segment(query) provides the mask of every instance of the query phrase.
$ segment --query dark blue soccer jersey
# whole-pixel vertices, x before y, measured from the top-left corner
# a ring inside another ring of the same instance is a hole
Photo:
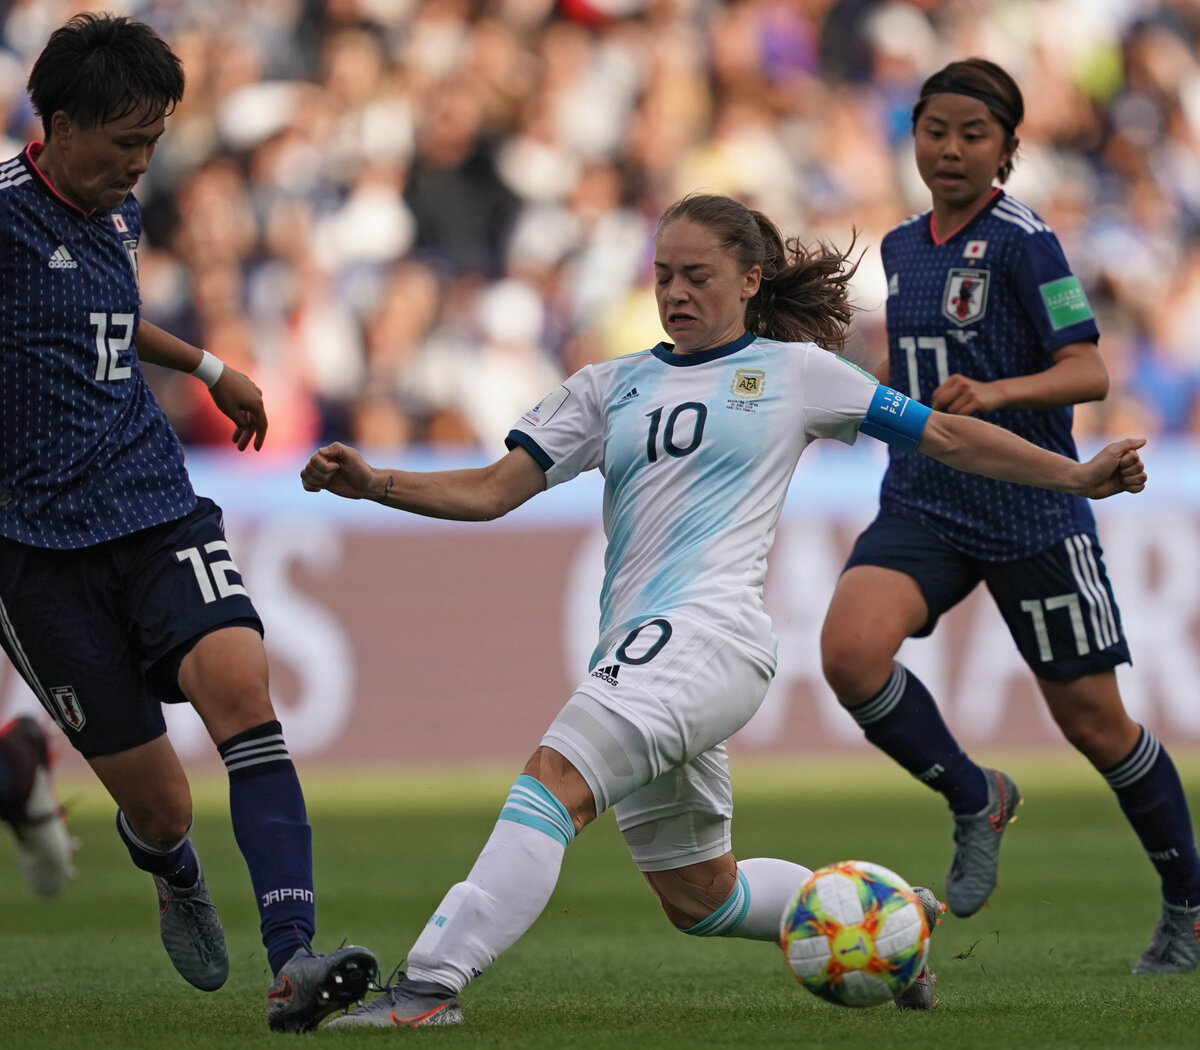
[[[910,218],[886,234],[881,249],[887,283],[888,385],[928,405],[934,390],[953,373],[985,382],[1039,372],[1053,365],[1053,352],[1071,343],[1098,339],[1098,330],[1084,292],[1070,270],[1055,234],[1026,206],[999,191],[977,216],[941,244],[934,242],[929,212]],[[925,456],[892,447],[881,491],[881,510],[919,519],[964,553],[987,560],[1027,558],[1072,534],[1094,530],[1094,519],[1086,499],[961,473]],[[1073,409],[1069,406],[1047,410],[1001,410],[984,417],[1034,443],[1074,459],[1078,458],[1071,432]]]
[[[0,536],[44,548],[82,548],[187,514],[196,504],[179,441],[153,397],[139,367],[134,344],[140,313],[135,250],[141,227],[140,207],[132,196],[115,211],[85,213],[56,194],[33,163],[41,147],[35,145],[0,166]]]

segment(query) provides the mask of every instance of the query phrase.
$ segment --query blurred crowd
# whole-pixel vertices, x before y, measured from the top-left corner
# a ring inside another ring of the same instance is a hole
[[[1195,0],[110,0],[92,5],[150,22],[183,59],[188,88],[138,192],[146,222],[139,256],[144,316],[252,374],[266,393],[274,448],[302,450],[332,438],[380,448],[426,443],[499,449],[512,421],[583,363],[647,348],[662,338],[652,297],[651,241],[658,213],[678,195],[701,187],[729,193],[769,213],[786,233],[866,250],[854,291],[860,308],[849,356],[871,366],[885,353],[879,240],[894,223],[929,204],[911,158],[910,109],[924,77],[952,59],[981,54],[1007,66],[1024,89],[1027,113],[1016,171],[1007,187],[1054,227],[1098,314],[1113,389],[1105,403],[1079,408],[1077,432],[1200,433],[1200,3]],[[84,5],[56,0],[0,0],[0,154],[8,158],[42,133],[24,95],[27,71],[51,31]],[[226,444],[230,427],[193,380],[152,370],[155,390],[187,444]]]

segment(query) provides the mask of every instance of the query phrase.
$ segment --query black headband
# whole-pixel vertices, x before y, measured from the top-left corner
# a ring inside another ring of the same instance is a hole
[[[949,81],[945,84],[937,84],[930,86],[918,100],[913,111],[912,119],[915,126],[920,111],[930,95],[943,93],[955,94],[973,98],[984,103],[1002,123],[1010,134],[1014,133],[1018,122],[1008,104],[997,96]]]

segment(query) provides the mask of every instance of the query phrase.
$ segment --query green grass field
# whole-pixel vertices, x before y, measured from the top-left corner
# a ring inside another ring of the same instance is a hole
[[[1156,879],[1103,783],[1072,752],[1002,762],[1021,784],[1026,803],[1005,842],[1001,885],[987,910],[968,920],[946,919],[930,951],[941,1002],[931,1014],[902,1014],[889,1005],[856,1012],[824,1004],[791,981],[776,947],[749,942],[688,938],[672,931],[629,861],[609,814],[571,845],[555,897],[528,935],[464,994],[467,1026],[447,1030],[322,1032],[302,1037],[269,1034],[262,1016],[267,973],[250,886],[229,828],[222,783],[198,779],[195,838],[226,930],[231,958],[231,979],[217,994],[196,992],[174,973],[159,943],[151,879],[131,868],[112,827],[112,805],[90,779],[63,784],[80,848],[78,880],[56,901],[36,900],[20,884],[8,835],[0,841],[0,1047],[27,1050],[257,1049],[296,1037],[338,1047],[381,1046],[396,1038],[446,1048],[565,1048],[884,1047],[946,1048],[1194,1047],[1200,1043],[1200,975],[1134,979],[1128,970],[1148,939],[1159,912]],[[303,770],[316,844],[320,949],[346,939],[372,947],[386,967],[396,965],[447,886],[463,877],[488,833],[515,770],[409,771],[338,776]],[[853,857],[877,861],[939,891],[950,854],[950,821],[937,798],[879,757],[788,764],[735,763],[735,848],[740,856],[782,855],[812,866]],[[1178,761],[1199,811],[1200,755]]]

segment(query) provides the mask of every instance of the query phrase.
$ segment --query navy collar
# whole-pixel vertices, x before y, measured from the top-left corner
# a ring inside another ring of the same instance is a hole
[[[676,353],[673,345],[662,341],[650,350],[660,360],[670,365],[683,367],[703,364],[736,353],[751,344],[755,338],[753,333],[747,331],[735,341],[714,348],[692,353]]]

